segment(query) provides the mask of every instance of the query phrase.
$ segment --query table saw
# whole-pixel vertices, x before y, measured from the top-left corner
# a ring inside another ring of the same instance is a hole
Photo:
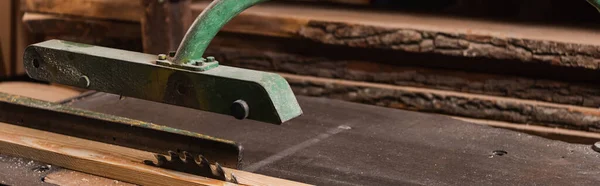
[[[599,154],[586,145],[570,144],[511,131],[470,124],[442,116],[401,111],[317,98],[295,97],[286,81],[277,74],[223,66],[213,57],[203,55],[211,40],[225,23],[245,9],[264,0],[235,1],[231,0],[215,0],[196,20],[184,38],[178,50],[158,55],[153,55],[56,40],[52,40],[32,45],[25,50],[24,63],[30,78],[99,91],[86,94],[60,104],[41,101],[8,94],[0,94],[0,121],[15,125],[155,153],[155,159],[143,160],[144,164],[151,167],[176,171],[235,184],[240,183],[235,175],[226,171],[228,167],[316,185],[421,185],[494,184],[592,185],[598,182],[599,169],[594,164]],[[114,172],[91,172],[108,178],[125,179]],[[131,179],[126,181],[138,184],[149,184]],[[44,184],[33,180],[30,184]]]

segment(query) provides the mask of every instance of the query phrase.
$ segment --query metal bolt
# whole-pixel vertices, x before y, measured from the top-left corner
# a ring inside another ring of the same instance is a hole
[[[199,66],[203,66],[206,61],[206,59],[204,58],[199,59],[201,60],[195,61],[194,60],[193,65]]]
[[[215,57],[211,56],[210,56],[206,58],[208,61],[209,62],[215,62],[216,61]]]
[[[163,54],[159,54],[158,57],[159,60],[166,60],[167,59],[167,55]]]
[[[88,88],[90,85],[90,81],[88,77],[84,75],[80,77],[79,80],[79,84],[85,87],[86,88]]]
[[[600,152],[600,142],[597,142],[593,144],[592,149],[597,152]]]
[[[236,100],[231,106],[231,114],[237,119],[242,120],[248,117],[249,113],[249,107],[247,103],[243,100]]]

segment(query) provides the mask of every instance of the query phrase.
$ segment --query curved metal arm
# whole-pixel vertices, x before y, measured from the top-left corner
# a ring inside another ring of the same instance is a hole
[[[269,0],[214,0],[196,19],[184,37],[177,51],[173,61],[174,64],[185,64],[192,60],[200,60],[209,44],[221,28],[234,17],[249,7]]]
[[[586,0],[595,7],[600,11],[600,0]]]

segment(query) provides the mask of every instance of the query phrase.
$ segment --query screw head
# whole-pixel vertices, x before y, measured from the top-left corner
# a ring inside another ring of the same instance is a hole
[[[90,85],[90,81],[88,77],[84,75],[82,76],[80,76],[79,81],[79,83],[80,85],[86,87],[84,88],[88,88]]]
[[[207,60],[204,58],[199,59],[201,60],[197,60],[191,61],[190,65],[191,64],[197,66],[203,66],[204,64]]]
[[[216,61],[215,57],[211,56],[210,56],[206,58],[208,61],[209,62],[215,62]]]
[[[167,55],[163,54],[159,54],[158,57],[159,60],[166,60],[167,59]]]
[[[249,114],[249,107],[247,103],[243,100],[235,100],[231,106],[231,114],[237,119],[242,120],[247,118]]]

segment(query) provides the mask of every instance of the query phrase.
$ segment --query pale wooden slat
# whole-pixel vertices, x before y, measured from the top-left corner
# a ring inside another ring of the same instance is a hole
[[[231,183],[154,167],[143,164],[143,160],[155,159],[153,153],[77,138],[8,124],[0,123],[0,153],[10,155],[22,157],[44,162],[74,170],[141,185],[231,185]],[[229,169],[225,169],[226,172],[230,172],[236,175],[241,184],[252,185],[306,185],[300,183],[264,176],[242,171]]]
[[[67,15],[91,17],[106,19],[110,19],[126,21],[132,21],[139,22],[143,12],[139,0],[75,0],[77,1],[69,0],[21,0],[21,10],[31,12],[50,13]]]

